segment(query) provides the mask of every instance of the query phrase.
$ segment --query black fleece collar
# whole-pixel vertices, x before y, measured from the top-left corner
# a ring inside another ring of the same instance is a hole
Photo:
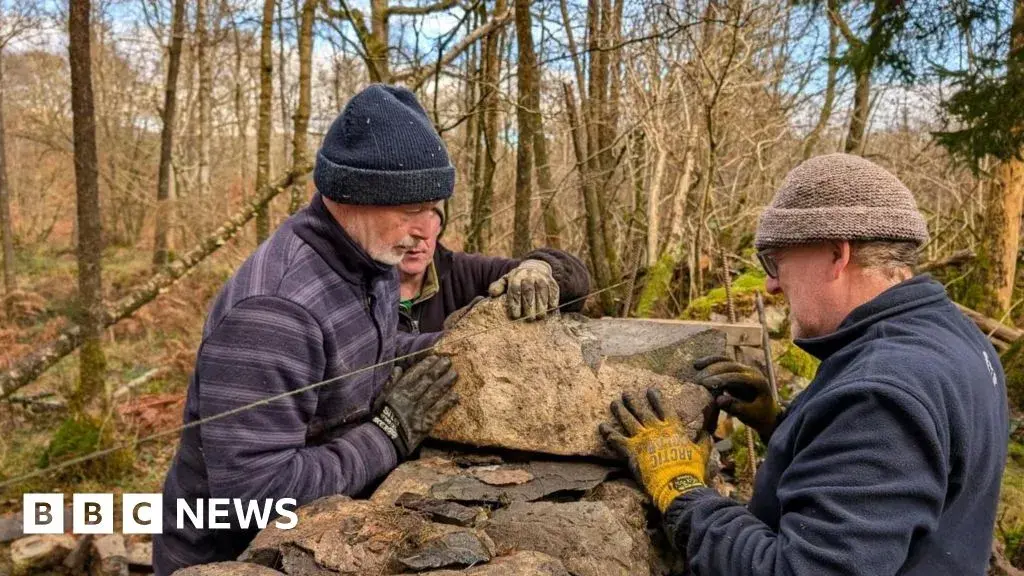
[[[330,213],[323,201],[321,195],[318,191],[313,197],[303,216],[299,218],[295,225],[295,232],[321,256],[335,272],[351,283],[360,284],[369,283],[372,279],[394,272],[394,267],[373,260],[365,250],[354,241]]]
[[[793,340],[796,345],[822,361],[861,336],[869,327],[878,322],[916,308],[934,303],[946,298],[945,288],[926,274],[921,274],[891,287],[873,299],[854,309],[843,321],[835,332],[824,336]]]

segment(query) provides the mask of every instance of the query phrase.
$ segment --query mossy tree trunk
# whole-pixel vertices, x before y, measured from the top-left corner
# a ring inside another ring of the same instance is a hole
[[[90,29],[91,5],[90,0],[71,0],[69,15],[69,54],[72,96],[74,160],[77,206],[77,246],[79,303],[78,322],[81,328],[82,342],[79,367],[79,382],[72,395],[70,405],[73,415],[84,414],[86,407],[104,396],[105,358],[101,341],[103,329],[102,274],[101,260],[103,247],[99,195],[95,113],[91,69]]]

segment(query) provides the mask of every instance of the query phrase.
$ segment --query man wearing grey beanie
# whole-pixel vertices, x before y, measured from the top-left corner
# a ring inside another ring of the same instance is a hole
[[[1004,375],[997,354],[984,335],[949,300],[942,285],[927,276],[911,274],[919,247],[928,240],[926,225],[909,190],[888,171],[861,157],[835,153],[810,159],[791,171],[759,220],[755,243],[767,275],[767,291],[787,297],[794,343],[822,361],[815,378],[785,411],[774,402],[768,382],[758,370],[720,357],[698,360],[698,381],[714,393],[717,405],[758,432],[766,445],[766,457],[756,476],[752,500],[745,506],[719,495],[705,484],[710,438],[689,439],[676,416],[665,410],[656,391],[643,398],[629,396],[611,407],[625,435],[608,425],[601,428],[610,443],[631,460],[633,470],[663,511],[667,530],[679,549],[685,551],[693,574],[780,575],[984,575],[987,569],[1008,438],[1008,413]]]
[[[236,559],[259,530],[255,523],[242,525],[229,513],[230,529],[213,530],[178,524],[177,500],[201,512],[210,499],[239,499],[242,507],[289,498],[300,505],[330,494],[357,495],[410,456],[438,420],[457,400],[451,389],[456,377],[448,359],[427,357],[403,373],[391,368],[388,361],[429,347],[439,336],[398,334],[398,264],[408,250],[433,233],[436,206],[453,193],[454,173],[444,144],[412,92],[404,88],[374,84],[353,97],[329,129],[318,152],[314,177],[317,191],[309,205],[285,222],[237,271],[218,296],[208,315],[185,407],[185,430],[164,487],[164,532],[154,539],[155,574],[163,576],[185,566]]]

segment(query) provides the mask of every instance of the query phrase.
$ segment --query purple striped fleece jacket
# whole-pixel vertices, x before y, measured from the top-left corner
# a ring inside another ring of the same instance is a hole
[[[184,421],[188,423],[428,347],[439,335],[412,336],[398,332],[398,286],[396,269],[374,262],[339,226],[316,193],[310,205],[289,219],[248,259],[222,289],[207,318],[185,406]],[[154,539],[154,564],[157,576],[164,576],[184,566],[237,558],[254,536],[257,530],[176,530],[176,499],[185,497],[193,508],[197,498],[296,499],[299,505],[330,494],[355,495],[397,465],[396,453],[388,437],[368,420],[372,403],[391,373],[387,365],[185,430],[164,486],[164,532]]]

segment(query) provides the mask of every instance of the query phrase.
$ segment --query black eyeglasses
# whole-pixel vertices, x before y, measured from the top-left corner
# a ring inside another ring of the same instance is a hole
[[[768,250],[764,251],[758,251],[756,255],[761,265],[768,276],[773,279],[778,279],[778,265],[775,252]]]

